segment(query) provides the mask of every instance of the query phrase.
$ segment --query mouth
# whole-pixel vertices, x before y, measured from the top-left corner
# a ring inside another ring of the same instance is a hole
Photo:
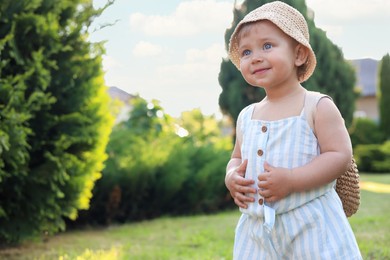
[[[252,72],[252,74],[261,74],[269,70],[269,68],[259,68],[261,69],[257,69]]]

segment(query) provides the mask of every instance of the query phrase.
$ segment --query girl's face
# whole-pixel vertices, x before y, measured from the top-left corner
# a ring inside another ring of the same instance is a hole
[[[279,29],[278,27],[268,20],[263,20],[247,25],[240,30],[239,38],[240,69],[243,76],[248,83],[255,86],[267,88],[286,84],[290,84],[298,82],[296,62],[297,56],[298,43]]]

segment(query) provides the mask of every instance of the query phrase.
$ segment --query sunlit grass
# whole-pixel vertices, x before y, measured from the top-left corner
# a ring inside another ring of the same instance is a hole
[[[25,244],[21,247],[0,251],[0,256],[7,256],[7,259],[81,259],[153,259],[231,259],[231,253],[233,244],[234,228],[239,216],[238,211],[234,211],[207,216],[198,216],[171,218],[162,218],[155,220],[109,227],[102,229],[72,231],[56,235],[46,242],[38,242]]]
[[[25,244],[20,247],[0,251],[0,259],[36,259],[41,260],[50,259],[74,260],[97,259],[110,260],[117,259],[160,260],[191,259],[212,260],[231,259],[235,226],[239,217],[239,212],[235,210],[208,216],[194,216],[171,218],[167,217],[154,220],[97,229],[89,229],[67,232],[56,235],[45,242],[36,242]],[[362,190],[361,195],[361,206],[357,214],[349,219],[355,234],[364,259],[390,259],[390,193],[375,193]],[[377,182],[390,184],[390,174],[385,175],[362,175],[361,180],[366,181]]]
[[[352,216],[349,220],[356,237],[361,251],[365,260],[368,259],[390,259],[390,193],[378,193],[362,190],[361,193],[361,204],[359,210],[356,215]],[[390,174],[374,174],[376,175],[361,174],[361,181],[367,181],[386,184],[390,184]]]

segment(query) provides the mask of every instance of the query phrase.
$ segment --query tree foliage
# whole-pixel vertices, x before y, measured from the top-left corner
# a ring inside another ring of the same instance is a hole
[[[303,83],[304,88],[311,90],[324,92],[332,97],[339,108],[348,126],[352,122],[354,107],[356,96],[353,89],[355,84],[355,75],[352,66],[344,60],[341,50],[328,39],[324,31],[316,27],[313,18],[308,9],[304,0],[285,0],[286,3],[294,7],[304,15],[308,23],[310,34],[310,42],[317,58],[317,65],[316,70],[309,80]],[[226,59],[222,61],[219,77],[219,82],[222,89],[219,99],[219,104],[222,111],[233,119],[234,124],[239,113],[243,108],[251,103],[259,101],[266,95],[262,88],[255,88],[246,83],[241,74],[229,60]],[[232,27],[226,30],[225,37],[225,46],[228,51],[229,39],[239,21],[249,12],[264,4],[273,1],[269,0],[245,0],[240,7],[233,10],[234,16]]]
[[[388,140],[390,139],[390,116],[389,118],[390,111],[390,107],[386,105],[390,103],[390,55],[386,54],[382,59],[380,63],[379,74],[379,103],[380,119],[380,123],[381,129]]]
[[[366,144],[358,145],[354,151],[355,155],[356,162],[359,167],[359,171],[370,173],[388,173],[390,170],[390,141],[387,141],[382,144]]]
[[[220,128],[216,119],[212,116],[207,116],[203,115],[200,109],[195,109],[191,111],[186,111],[182,113],[177,123],[186,130],[188,129],[190,131],[187,131],[190,138],[192,138],[195,143],[203,144],[209,142],[214,142],[221,138],[221,133]]]
[[[375,144],[382,144],[385,140],[383,133],[380,129],[378,124],[374,121],[372,119],[366,118],[355,118],[353,123],[349,130],[350,135],[353,148],[354,147],[358,146],[356,145]]]
[[[64,228],[64,218],[76,218],[78,210],[88,208],[94,183],[99,177],[106,157],[105,148],[113,121],[108,111],[109,100],[104,83],[101,62],[101,56],[104,50],[102,44],[92,44],[87,41],[89,26],[94,18],[104,10],[94,10],[91,0],[63,0],[59,1],[43,0],[5,0],[0,2],[0,242],[16,242],[33,235],[45,233],[53,233]]]
[[[181,118],[175,120],[164,112],[161,106],[155,101],[149,103],[140,97],[136,97],[128,120],[114,127],[107,148],[108,157],[102,178],[98,180],[94,189],[90,209],[83,212],[75,224],[108,224],[114,222],[124,222],[152,218],[168,214],[190,214],[202,212],[209,212],[232,205],[232,201],[227,197],[228,193],[223,181],[226,165],[229,159],[231,148],[230,138],[221,139],[218,125],[214,118],[202,115],[198,109],[183,113]],[[186,135],[180,135],[181,128],[186,130]]]

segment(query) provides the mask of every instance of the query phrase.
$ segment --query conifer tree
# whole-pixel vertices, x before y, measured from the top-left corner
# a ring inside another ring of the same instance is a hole
[[[390,103],[390,55],[386,53],[386,55],[382,57],[380,64],[379,71],[379,100],[380,122],[380,126],[387,140],[390,140],[390,107],[386,105]]]
[[[78,210],[87,208],[95,180],[99,178],[106,157],[105,148],[113,121],[108,108],[109,99],[103,79],[102,63],[103,45],[87,42],[88,28],[94,18],[104,10],[94,10],[91,0],[17,0],[1,0],[0,5],[0,243],[20,241],[25,238],[40,234],[51,234],[65,228],[64,218],[76,218]]]

